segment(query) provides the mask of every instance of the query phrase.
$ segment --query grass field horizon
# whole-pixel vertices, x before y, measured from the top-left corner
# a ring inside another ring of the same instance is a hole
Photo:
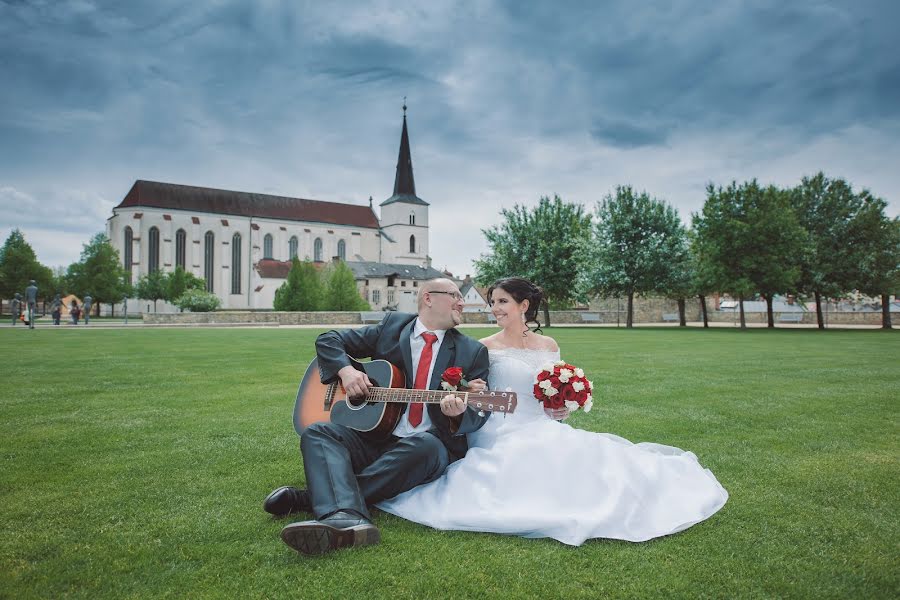
[[[733,597],[888,598],[900,596],[900,401],[900,334],[894,331],[859,330],[644,328],[626,329],[550,328],[566,359],[584,368],[598,388],[593,412],[571,417],[572,426],[691,449],[729,491],[730,501],[717,515],[681,533],[640,544],[595,539],[576,549],[552,541],[432,530],[381,512],[374,516],[384,539],[379,546],[308,559],[283,546],[277,533],[290,519],[273,519],[260,510],[263,497],[277,485],[303,485],[304,479],[291,414],[296,389],[320,329],[112,329],[88,331],[73,329],[51,332],[0,329],[5,374],[0,383],[0,533],[0,597],[384,597]],[[462,329],[477,338],[490,330]]]

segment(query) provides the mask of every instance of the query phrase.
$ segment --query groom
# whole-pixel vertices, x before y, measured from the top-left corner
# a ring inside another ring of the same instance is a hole
[[[456,396],[446,396],[439,405],[410,403],[388,440],[377,441],[343,425],[324,421],[307,427],[300,439],[308,490],[283,487],[272,492],[264,502],[264,510],[279,517],[298,511],[313,512],[317,520],[292,523],[282,530],[281,537],[288,546],[304,554],[321,554],[344,547],[379,543],[381,533],[371,521],[368,506],[438,478],[450,463],[464,456],[468,448],[465,435],[480,428],[489,417],[480,415]],[[339,379],[350,397],[362,396],[373,385],[365,374],[351,366],[347,357],[385,359],[405,371],[407,388],[439,389],[442,373],[449,367],[462,367],[465,379],[488,379],[488,352],[482,344],[457,332],[463,306],[460,290],[448,279],[436,279],[425,282],[419,289],[418,314],[388,313],[378,325],[320,334],[315,345],[323,384]]]

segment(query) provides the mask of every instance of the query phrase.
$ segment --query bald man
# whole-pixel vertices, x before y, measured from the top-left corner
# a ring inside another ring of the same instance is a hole
[[[465,435],[482,427],[489,415],[479,413],[454,396],[447,396],[438,404],[409,404],[388,440],[374,441],[355,430],[332,422],[312,424],[301,436],[301,448],[308,490],[287,487],[276,489],[265,499],[264,510],[278,517],[300,511],[313,513],[316,520],[293,523],[282,529],[282,541],[303,554],[322,554],[338,548],[378,543],[381,534],[371,521],[368,506],[440,477],[450,463],[464,456],[468,448]],[[489,369],[488,351],[482,344],[454,330],[462,318],[463,299],[456,284],[446,278],[426,281],[419,289],[418,314],[389,312],[378,325],[324,333],[317,338],[316,348],[322,383],[330,383],[339,379],[350,397],[364,396],[372,384],[367,375],[351,365],[348,357],[383,359],[399,367],[405,373],[407,389],[417,382],[426,389],[439,389],[441,376],[447,367],[461,367],[473,390],[483,390]]]

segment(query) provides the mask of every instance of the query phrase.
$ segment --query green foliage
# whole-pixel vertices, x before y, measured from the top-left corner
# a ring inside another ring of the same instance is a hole
[[[593,268],[588,274],[588,285],[592,291],[611,296],[642,294],[652,292],[679,297],[686,296],[690,282],[690,265],[686,232],[675,209],[663,201],[652,198],[644,191],[637,195],[630,186],[618,186],[614,196],[608,195],[597,207],[597,219],[594,231]]]
[[[527,278],[542,288],[547,300],[544,305],[546,319],[549,326],[548,305],[568,305],[582,296],[574,283],[587,259],[591,228],[589,214],[585,214],[583,206],[565,202],[557,195],[552,200],[543,196],[537,206],[531,209],[516,204],[512,210],[502,209],[503,222],[499,225],[483,231],[490,251],[474,261],[477,274],[476,279],[480,285],[489,285],[498,278],[517,276]]]
[[[220,299],[214,294],[207,291],[201,287],[191,287],[186,289],[181,296],[174,299],[173,304],[183,311],[187,310],[191,312],[210,312],[218,309],[221,304]]]
[[[187,290],[198,290],[205,289],[205,281],[184,270],[181,266],[176,266],[175,270],[167,274],[165,279],[166,293],[165,299],[170,302],[177,305],[175,301],[182,297]]]
[[[324,286],[318,271],[310,260],[301,261],[295,256],[292,261],[292,266],[285,283],[276,290],[273,306],[275,311],[315,311],[323,309]]]
[[[30,280],[35,279],[39,297],[51,297],[55,293],[54,279],[52,270],[38,262],[35,252],[25,239],[20,230],[16,228],[11,233],[0,250],[0,298],[12,298],[17,292],[23,295]]]
[[[884,202],[879,200],[864,215],[859,221],[860,236],[859,234],[858,254],[860,258],[857,286],[862,293],[872,296],[897,294],[900,289],[900,218],[896,217],[892,219],[884,214]]]
[[[328,268],[324,276],[326,291],[324,305],[326,310],[339,311],[358,311],[371,310],[371,306],[360,296],[352,270],[343,261],[339,261]]]
[[[138,298],[154,301],[154,312],[156,309],[156,304],[158,300],[165,300],[168,296],[167,276],[162,271],[158,270],[140,277],[134,287],[134,295]]]
[[[128,275],[121,263],[120,257],[104,233],[98,233],[84,246],[79,261],[69,266],[67,276],[68,291],[82,298],[89,294],[94,300],[95,304],[119,302],[128,292]]]

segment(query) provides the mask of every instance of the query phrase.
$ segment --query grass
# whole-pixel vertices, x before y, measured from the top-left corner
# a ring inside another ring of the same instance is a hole
[[[313,353],[314,330],[278,329],[95,330],[72,328],[26,330],[0,329],[4,373],[0,381],[0,598],[57,597],[374,597],[721,597],[896,598],[900,593],[900,426],[900,338],[896,332],[645,328],[633,330],[552,328],[566,358],[585,368],[600,390],[593,412],[575,415],[569,422],[584,429],[613,432],[635,441],[654,441],[693,450],[730,492],[729,504],[711,519],[684,532],[642,544],[595,539],[576,549],[550,540],[530,540],[487,534],[434,531],[381,512],[375,516],[383,536],[382,545],[310,559],[294,553],[277,536],[284,523],[261,512],[261,501],[274,486],[304,483],[290,411],[300,374]]]

